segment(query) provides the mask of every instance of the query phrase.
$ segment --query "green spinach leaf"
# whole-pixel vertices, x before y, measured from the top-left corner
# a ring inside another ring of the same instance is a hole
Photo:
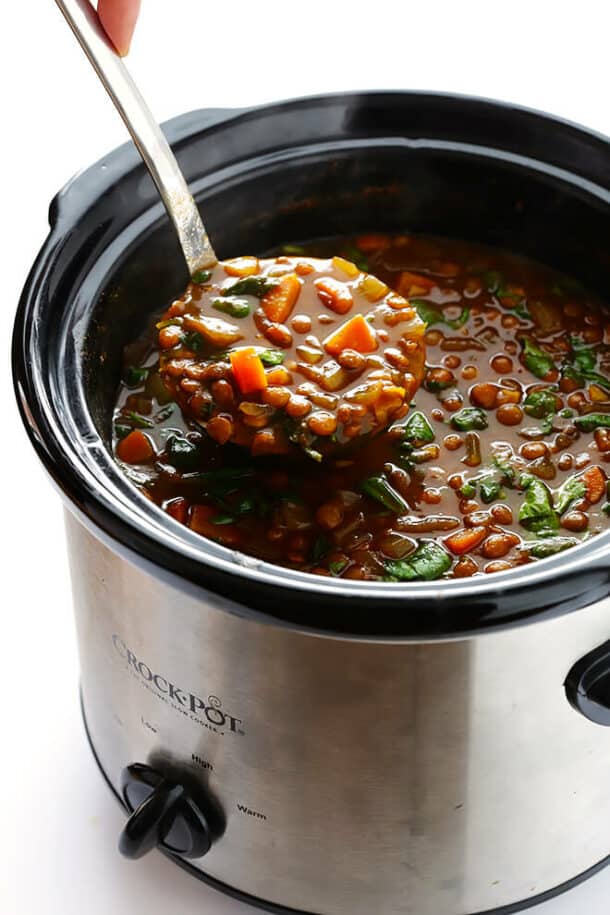
[[[485,414],[480,408],[474,407],[464,407],[452,416],[451,420],[451,424],[456,430],[463,431],[482,430],[487,428],[488,424],[487,418]]]
[[[584,497],[586,490],[583,480],[573,475],[566,479],[554,494],[553,502],[555,510],[559,515],[563,514],[572,503],[578,499]]]
[[[390,580],[398,581],[425,580],[433,580],[440,577],[451,568],[452,562],[451,558],[445,549],[435,541],[423,541],[412,555],[405,560],[388,561],[383,565]]]
[[[212,299],[211,307],[234,318],[243,318],[248,316],[250,312],[250,306],[247,300],[234,296]]]
[[[572,420],[576,426],[583,431],[590,432],[598,428],[610,428],[610,414],[600,413],[591,413],[576,417]]]
[[[415,412],[408,419],[403,428],[403,441],[406,441],[417,447],[421,445],[433,442],[435,438],[434,432],[428,420],[424,414],[420,412]]]
[[[443,323],[453,329],[458,329],[465,324],[469,317],[470,313],[470,309],[466,307],[462,308],[459,316],[454,319],[449,319],[435,306],[426,300],[418,298],[409,299],[411,305],[415,307],[419,317],[430,326],[434,324]]]
[[[560,537],[552,537],[552,538],[526,543],[526,548],[529,553],[536,558],[544,558],[555,554],[575,545],[579,542],[576,538]]]
[[[222,295],[227,296],[252,295],[260,298],[278,285],[278,280],[274,278],[265,276],[248,276],[239,280],[230,286],[222,290]]]
[[[284,360],[284,355],[282,351],[278,350],[267,349],[259,352],[258,355],[262,362],[268,366],[274,366],[282,364]]]
[[[536,391],[528,394],[524,401],[524,409],[527,414],[533,417],[540,419],[551,415],[556,412],[556,401],[555,394],[549,388],[544,390]]]
[[[536,377],[543,378],[554,368],[555,364],[551,356],[543,350],[528,337],[524,337],[521,341],[523,349],[523,360],[525,365]]]
[[[543,482],[535,478],[524,481],[526,485],[525,496],[520,508],[518,517],[521,524],[527,529],[536,533],[551,533],[559,528],[559,519],[553,507],[549,490]]]
[[[370,497],[381,503],[384,507],[393,512],[398,513],[407,511],[409,507],[404,498],[395,490],[383,475],[369,477],[360,484],[361,491]]]
[[[200,270],[192,275],[192,282],[199,285],[207,283],[211,279],[212,271],[208,270]]]
[[[481,499],[485,504],[488,504],[499,498],[503,497],[502,489],[499,482],[492,477],[485,476],[481,478],[479,485],[479,491]]]

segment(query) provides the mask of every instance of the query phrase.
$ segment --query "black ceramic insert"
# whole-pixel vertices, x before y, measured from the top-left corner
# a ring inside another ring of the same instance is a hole
[[[243,614],[254,613],[281,624],[376,637],[439,637],[521,622],[530,618],[574,610],[608,593],[610,533],[603,534],[567,552],[509,572],[465,581],[401,584],[331,581],[261,563],[244,563],[228,550],[181,527],[137,493],[114,464],[109,448],[110,416],[118,379],[121,346],[135,336],[149,316],[182,290],[188,278],[177,243],[151,181],[131,144],[114,152],[70,183],[51,204],[51,231],[26,283],[14,329],[14,369],[17,397],[33,443],[73,511],[107,544],[185,589],[214,591],[239,601]],[[450,96],[397,92],[341,95],[298,100],[240,112],[196,112],[171,121],[165,129],[197,197],[218,254],[261,253],[281,242],[366,230],[423,232],[458,237],[505,247],[569,272],[610,302],[610,142],[581,128],[532,112],[482,100]]]

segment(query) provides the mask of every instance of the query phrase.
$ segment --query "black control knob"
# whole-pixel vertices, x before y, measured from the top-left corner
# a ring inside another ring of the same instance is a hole
[[[565,681],[565,688],[568,699],[573,707],[591,721],[604,726],[610,726],[610,641],[595,649],[581,659],[572,667]]]
[[[153,848],[158,847],[186,858],[199,858],[208,852],[212,843],[212,832],[201,802],[193,796],[193,792],[178,781],[166,777],[149,766],[136,763],[125,768],[121,777],[121,789],[124,802],[131,814],[120,837],[119,848],[124,857],[133,859],[140,858]]]

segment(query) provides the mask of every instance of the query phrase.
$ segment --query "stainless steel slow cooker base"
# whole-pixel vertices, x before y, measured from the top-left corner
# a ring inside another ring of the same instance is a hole
[[[250,895],[215,879],[179,856],[160,848],[159,851],[189,874],[219,892],[246,904],[277,915],[321,915],[321,913],[306,912],[302,910],[284,907]],[[476,913],[465,913],[465,915],[512,915],[541,904],[567,892],[594,876],[610,864],[610,855],[597,864],[575,877],[550,890],[516,903]],[[81,710],[85,732],[91,752],[99,770],[110,791],[123,810],[127,810],[120,794],[115,789],[101,764],[90,736],[81,692]]]
[[[68,512],[67,526],[82,675],[82,695],[90,735],[101,766],[118,793],[125,768],[136,762],[187,783],[221,810],[223,822],[208,853],[194,861],[195,868],[223,884],[286,909],[332,915],[368,915],[380,907],[386,915],[463,915],[522,904],[573,880],[606,857],[610,836],[610,794],[607,789],[610,729],[592,723],[570,706],[564,684],[575,663],[609,638],[610,604],[608,598],[556,619],[460,639],[392,642],[347,639],[309,633],[242,616],[238,605],[210,593],[184,594],[113,552]]]

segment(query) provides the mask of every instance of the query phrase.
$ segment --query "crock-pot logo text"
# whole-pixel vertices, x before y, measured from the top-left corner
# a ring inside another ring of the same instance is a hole
[[[177,686],[165,677],[155,672],[129,649],[121,638],[115,634],[112,639],[115,648],[120,657],[126,662],[129,669],[150,689],[165,701],[170,702],[173,706],[204,726],[220,732],[226,730],[240,735],[244,734],[242,720],[231,715],[222,708],[222,702],[217,696],[211,695],[206,700]]]

